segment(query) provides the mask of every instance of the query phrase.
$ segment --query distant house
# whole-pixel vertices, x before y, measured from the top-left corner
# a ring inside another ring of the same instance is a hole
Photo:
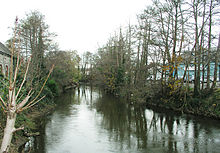
[[[10,54],[10,50],[4,45],[0,42],[0,75],[8,76],[9,75],[10,59],[11,58]]]
[[[187,70],[187,76],[189,73],[189,80],[192,81],[194,80],[194,74],[195,68],[194,64],[190,64]],[[178,68],[178,75],[180,78],[183,77],[185,68],[185,64],[180,64]],[[210,80],[213,81],[214,77],[214,72],[215,64],[216,63],[212,62],[210,64]],[[220,63],[218,63],[217,72],[217,81],[220,81]],[[206,81],[207,77],[207,66],[205,66],[204,70],[205,74],[204,77],[204,81]],[[202,64],[200,67],[200,79],[202,82]]]

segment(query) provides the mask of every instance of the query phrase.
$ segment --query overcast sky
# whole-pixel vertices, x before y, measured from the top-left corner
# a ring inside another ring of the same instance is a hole
[[[106,42],[110,35],[121,26],[126,25],[130,22],[133,23],[135,22],[136,16],[139,13],[152,1],[150,0],[5,0],[1,2],[0,17],[0,40],[3,44],[10,37],[11,29],[7,27],[12,27],[14,23],[16,16],[20,19],[24,17],[26,12],[27,13],[33,10],[37,10],[41,12],[45,17],[45,21],[50,27],[50,32],[54,32],[58,35],[56,39],[61,49],[66,50],[72,49],[77,50],[81,53],[85,51],[89,51],[94,52],[94,50],[98,48],[98,43],[101,47],[104,42]]]

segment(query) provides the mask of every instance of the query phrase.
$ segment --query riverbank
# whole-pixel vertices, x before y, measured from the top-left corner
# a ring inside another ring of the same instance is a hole
[[[211,93],[204,92],[199,95],[201,96],[193,96],[192,94],[187,96],[187,97],[182,96],[182,97],[169,96],[165,96],[159,93],[149,96],[145,96],[141,97],[131,96],[130,95],[129,100],[132,104],[139,105],[144,105],[148,107],[149,108],[153,107],[156,108],[160,108],[177,112],[181,113],[190,114],[197,116],[205,117],[220,120],[220,88],[216,89]]]
[[[13,139],[11,144],[10,153],[20,153],[19,148],[25,144],[29,139],[28,140],[29,135],[32,135],[37,133],[40,131],[36,131],[39,129],[39,125],[41,124],[38,119],[44,116],[46,116],[50,114],[54,109],[56,105],[57,104],[52,103],[48,104],[41,103],[40,106],[37,105],[26,111],[18,115],[16,122],[17,124],[21,125],[25,125],[25,129],[21,131],[18,131],[14,134]],[[1,125],[0,132],[0,136],[1,138],[3,137],[4,127],[4,121],[2,117],[1,119],[0,127]],[[2,140],[0,139],[0,144]]]
[[[122,85],[116,88],[118,89],[113,91],[106,87],[104,87],[105,92],[110,94],[127,99],[128,103],[132,105],[136,105],[138,107],[146,106],[151,107],[158,107],[169,110],[182,113],[191,114],[198,116],[206,117],[215,119],[220,120],[220,88],[208,89],[201,90],[196,96],[192,87],[187,89],[185,86],[176,86],[179,88],[171,88],[164,85],[162,89],[160,82],[157,82],[157,84],[152,84],[150,83],[145,86],[137,86],[139,87]]]

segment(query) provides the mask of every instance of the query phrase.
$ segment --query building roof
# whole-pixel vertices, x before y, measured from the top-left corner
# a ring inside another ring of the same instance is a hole
[[[10,56],[11,55],[10,50],[6,47],[5,46],[5,45],[0,42],[0,53],[5,55]]]

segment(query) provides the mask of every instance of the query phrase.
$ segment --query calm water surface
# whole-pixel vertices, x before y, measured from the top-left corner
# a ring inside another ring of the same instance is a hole
[[[35,143],[35,147],[33,152],[38,153],[121,153],[196,153],[220,153],[220,122],[215,120],[204,118],[195,117],[188,115],[180,115],[170,112],[158,110],[154,111],[150,109],[129,107],[125,101],[106,95],[97,89],[89,87],[82,87],[74,91],[69,92],[58,98],[59,104],[54,113],[47,118],[41,129],[41,136],[36,139]]]

